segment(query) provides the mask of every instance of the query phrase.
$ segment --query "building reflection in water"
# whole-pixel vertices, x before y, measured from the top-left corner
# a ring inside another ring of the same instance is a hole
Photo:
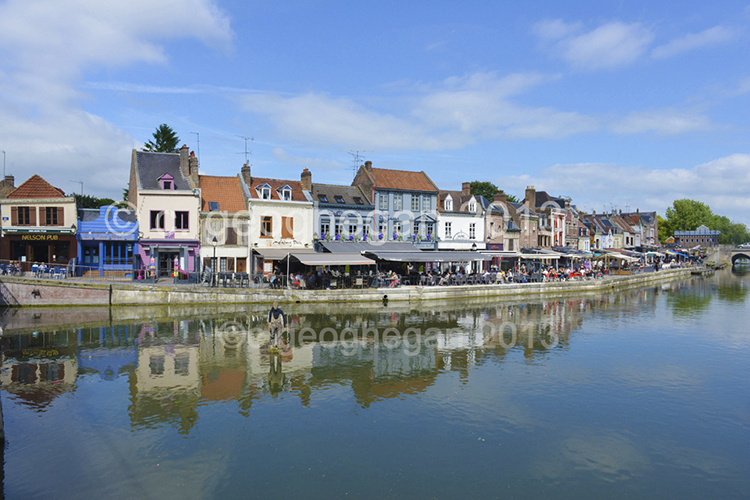
[[[73,329],[15,334],[7,329],[2,340],[2,383],[6,393],[41,412],[61,394],[75,391],[78,377],[96,377],[106,384],[126,377],[129,401],[128,409],[132,430],[169,424],[182,433],[189,433],[198,420],[203,405],[235,403],[240,414],[248,416],[253,406],[268,397],[294,397],[307,407],[319,392],[331,387],[350,387],[357,403],[365,408],[381,400],[423,393],[445,372],[454,372],[467,381],[473,368],[486,362],[501,363],[509,356],[522,355],[530,364],[543,363],[546,358],[574,347],[573,335],[594,310],[602,310],[615,319],[634,315],[640,306],[653,303],[658,293],[680,294],[674,285],[609,294],[530,302],[437,302],[414,308],[408,304],[356,309],[325,307],[324,313],[311,305],[287,306],[290,325],[287,348],[277,355],[269,353],[264,310],[258,309],[242,315],[220,315],[202,314],[194,308],[181,319],[157,319]]]

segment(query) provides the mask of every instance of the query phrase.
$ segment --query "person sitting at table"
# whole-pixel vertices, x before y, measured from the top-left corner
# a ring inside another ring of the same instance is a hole
[[[441,278],[438,284],[438,285],[442,286],[443,285],[448,285],[450,282],[451,273],[450,271],[446,271],[445,275]]]
[[[387,278],[390,282],[389,286],[393,288],[397,287],[399,282],[398,276],[396,274],[393,270],[391,270],[387,277]]]

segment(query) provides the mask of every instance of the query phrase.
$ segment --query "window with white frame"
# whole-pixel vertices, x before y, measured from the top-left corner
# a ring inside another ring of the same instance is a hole
[[[282,196],[283,200],[290,201],[291,201],[292,197],[292,192],[291,188],[287,186],[282,191]]]
[[[411,197],[411,207],[412,211],[417,212],[420,210],[420,195],[416,194],[412,194]]]
[[[394,232],[394,236],[396,236],[397,237],[402,235],[402,223],[400,222],[394,222],[393,226]]]
[[[325,238],[330,232],[330,220],[328,219],[322,219],[320,223],[320,238]]]
[[[379,205],[378,205],[380,210],[388,210],[388,194],[386,193],[380,193],[378,197],[379,201]]]
[[[452,223],[450,222],[445,222],[445,235],[446,239],[452,237]]]
[[[447,211],[453,211],[453,201],[451,197],[450,196],[445,199],[445,203],[444,203],[446,212]]]
[[[365,221],[363,222],[362,231],[362,235],[363,239],[365,239],[369,237],[370,233],[370,223],[369,221]]]
[[[476,202],[474,201],[470,201],[469,206],[469,212],[474,213],[476,212]]]
[[[426,235],[431,237],[434,236],[434,224],[433,222],[429,222],[427,223],[426,224]]]
[[[469,239],[473,240],[476,239],[476,223],[470,223],[469,226]]]
[[[271,190],[270,186],[266,185],[260,188],[260,194],[262,199],[271,199]]]
[[[387,237],[387,222],[383,220],[380,220],[378,224],[378,230],[379,236],[382,235],[383,237]]]
[[[399,211],[403,209],[403,195],[400,193],[395,193],[394,196],[394,202],[393,207],[394,211]]]
[[[349,223],[348,226],[348,235],[357,235],[357,226],[358,225]]]
[[[334,229],[335,233],[334,234],[338,236],[340,236],[342,233],[343,228],[342,224],[338,223],[336,223]]]

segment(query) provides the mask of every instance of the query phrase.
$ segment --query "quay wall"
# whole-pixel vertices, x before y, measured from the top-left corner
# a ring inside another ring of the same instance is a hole
[[[574,292],[590,292],[642,286],[658,281],[689,277],[694,268],[684,268],[632,275],[612,276],[594,280],[516,284],[451,286],[438,287],[406,286],[397,288],[326,290],[284,290],[235,288],[213,288],[183,285],[156,285],[121,283],[83,283],[66,280],[56,281],[41,279],[10,277],[0,277],[0,286],[6,305],[25,307],[54,306],[129,306],[230,305],[279,302],[284,303],[336,303],[377,302],[387,297],[388,301],[406,301],[413,302],[495,297],[512,298],[537,295],[556,295]]]

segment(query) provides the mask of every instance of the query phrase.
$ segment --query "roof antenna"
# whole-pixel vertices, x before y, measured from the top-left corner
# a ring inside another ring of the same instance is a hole
[[[195,134],[197,137],[197,149],[199,165],[200,165],[200,146],[199,133],[197,132],[190,132],[191,134]]]
[[[240,136],[242,135],[236,135],[236,136],[241,138],[244,140],[245,150],[244,148],[245,161],[246,165],[248,161],[248,155],[252,152],[247,150],[247,144],[248,140],[252,141],[255,139],[251,137]],[[244,154],[242,153],[236,153],[239,154]]]
[[[374,152],[371,150],[358,150],[356,151],[348,151],[347,153],[352,156],[353,162],[353,178],[356,177],[357,170],[361,163],[364,158],[365,157],[359,153]]]
[[[81,187],[81,196],[83,196],[83,181],[77,180],[72,180],[69,182],[79,183]]]

